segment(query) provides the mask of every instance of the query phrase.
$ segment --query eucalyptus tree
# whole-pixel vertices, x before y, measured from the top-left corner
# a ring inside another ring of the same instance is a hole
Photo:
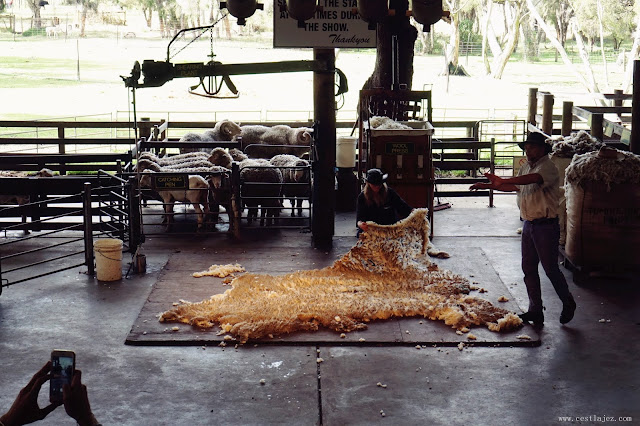
[[[625,92],[629,92],[633,79],[634,64],[640,53],[640,2],[636,2],[633,7],[634,16],[635,22],[633,34],[633,43],[630,51],[628,55],[626,70],[625,80],[622,87]]]
[[[517,47],[521,31],[521,26],[525,17],[525,0],[500,0],[496,1],[488,0],[482,7],[483,46],[482,51],[486,72],[496,79],[501,79],[508,62]],[[494,5],[498,5],[502,7],[502,13],[505,31],[503,36],[499,40],[492,26],[492,18],[494,15]],[[487,47],[490,47],[493,58],[493,60],[490,64],[487,52]]]
[[[395,10],[395,14],[389,16],[382,22],[377,24],[376,58],[373,72],[365,82],[363,88],[391,88],[394,81],[394,69],[397,70],[397,83],[404,85],[411,90],[413,75],[414,46],[417,38],[417,30],[410,22],[409,18],[405,12],[409,9],[409,0],[389,0],[389,9]],[[394,40],[398,41],[394,47]],[[397,53],[394,58],[393,52]]]
[[[66,0],[66,4],[73,4],[81,6],[80,25],[80,37],[85,37],[86,21],[87,15],[92,12],[98,12],[99,2],[98,0]]]
[[[602,32],[610,37],[613,43],[613,48],[617,50],[622,42],[628,39],[634,26],[634,2],[631,0],[571,0],[570,2],[574,10],[583,34],[589,41],[592,48]]]
[[[27,0],[27,4],[32,12],[32,27],[38,29],[42,27],[41,12],[41,6],[39,0]]]

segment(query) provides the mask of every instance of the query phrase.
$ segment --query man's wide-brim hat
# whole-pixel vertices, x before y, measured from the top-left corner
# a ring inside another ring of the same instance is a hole
[[[388,174],[383,174],[381,170],[376,168],[372,169],[367,170],[366,181],[369,183],[375,185],[381,185],[387,180],[388,176]]]
[[[541,145],[545,147],[545,151],[548,155],[552,150],[552,144],[547,142],[547,137],[543,134],[539,132],[531,132],[527,137],[526,141],[518,143],[519,147],[523,150],[525,149],[525,144]]]

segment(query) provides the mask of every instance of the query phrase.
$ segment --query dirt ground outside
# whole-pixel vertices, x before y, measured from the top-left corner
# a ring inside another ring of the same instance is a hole
[[[161,60],[166,59],[168,41],[138,39],[46,39],[24,40],[0,39],[0,92],[3,100],[0,104],[0,118],[8,119],[60,118],[103,114],[112,119],[126,120],[131,107],[131,94],[125,87],[121,77],[129,75],[135,61],[141,62],[146,59]],[[443,56],[415,56],[413,90],[433,90],[434,118],[448,120],[474,118],[526,118],[528,89],[533,87],[556,94],[556,108],[561,108],[563,100],[571,100],[576,105],[595,105],[595,101],[578,82],[571,70],[560,61],[556,63],[532,64],[517,62],[509,63],[502,81],[484,75],[484,69],[480,57],[462,57],[459,62],[470,73],[469,77],[443,76],[444,60]],[[238,120],[305,120],[313,117],[313,75],[309,72],[280,74],[263,74],[231,77],[241,94],[238,99],[209,99],[188,93],[188,87],[197,83],[197,79],[175,79],[161,87],[140,89],[136,94],[136,103],[139,116],[155,116],[164,112],[174,112],[175,119],[214,120],[225,118]],[[313,49],[274,49],[268,44],[258,44],[241,40],[214,40],[213,45],[216,60],[226,64],[239,63],[313,59]],[[343,99],[338,99],[338,119],[354,119],[359,90],[373,69],[376,50],[337,50],[336,65],[347,75],[349,90]],[[208,37],[204,37],[172,57],[173,62],[207,62],[211,47]],[[606,88],[602,65],[594,65],[593,69],[602,91],[609,93],[620,87],[624,76],[623,70],[614,64],[608,64],[608,75],[611,86]]]

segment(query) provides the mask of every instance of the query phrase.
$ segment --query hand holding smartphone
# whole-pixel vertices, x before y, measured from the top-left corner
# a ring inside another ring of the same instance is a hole
[[[50,391],[50,402],[55,403],[63,403],[63,388],[64,384],[70,384],[74,374],[75,368],[75,354],[73,351],[65,350],[53,350],[51,354],[51,368]]]

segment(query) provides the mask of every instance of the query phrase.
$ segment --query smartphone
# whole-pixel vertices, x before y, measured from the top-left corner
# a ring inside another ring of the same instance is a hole
[[[65,350],[53,350],[51,353],[51,365],[50,394],[50,402],[55,403],[61,403],[63,400],[63,384],[70,384],[75,370],[75,354],[73,351]]]

